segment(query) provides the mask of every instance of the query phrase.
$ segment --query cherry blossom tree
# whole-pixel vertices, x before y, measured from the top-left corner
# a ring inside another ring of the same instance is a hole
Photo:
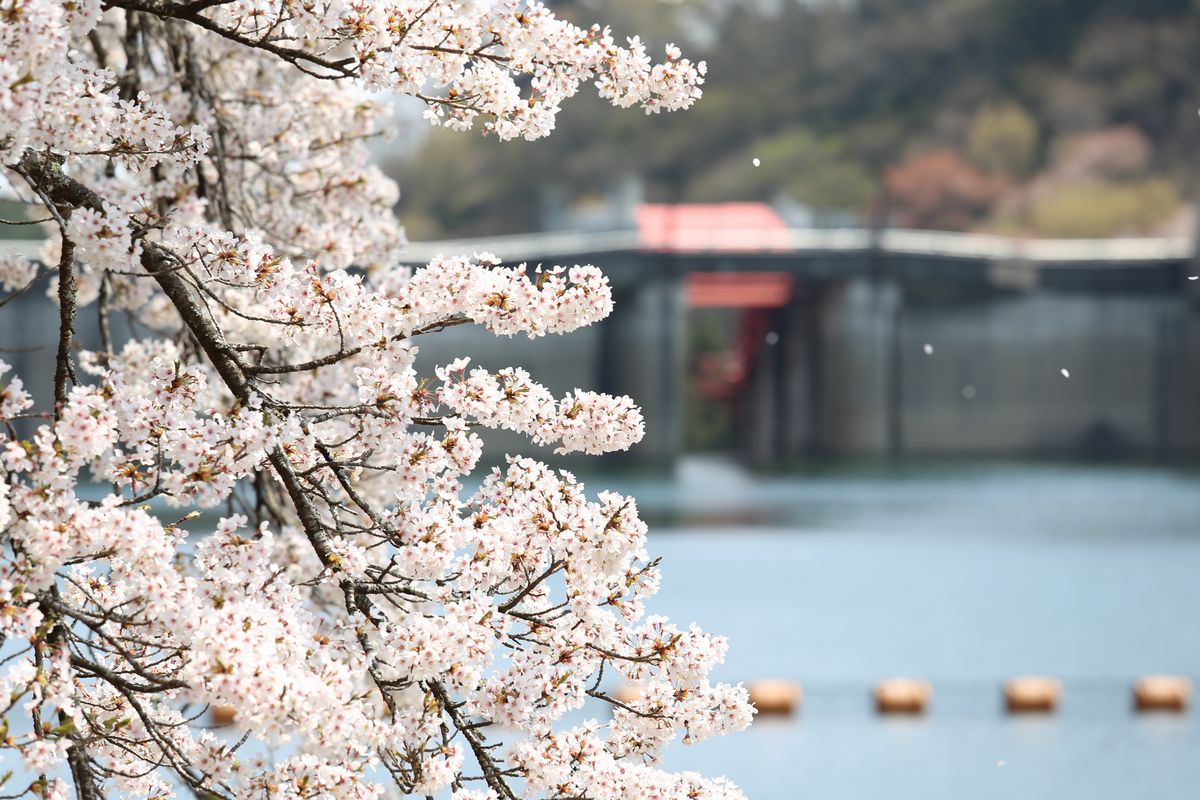
[[[709,682],[726,642],[645,612],[660,579],[634,499],[606,492],[592,497],[573,475],[518,457],[464,489],[482,454],[476,427],[512,429],[564,453],[627,449],[642,436],[643,419],[631,400],[581,390],[557,398],[522,370],[483,371],[462,358],[421,375],[415,363],[420,337],[468,323],[502,336],[563,334],[603,318],[612,308],[608,282],[597,268],[504,266],[487,254],[440,258],[414,269],[402,265],[403,236],[391,213],[398,190],[370,164],[365,144],[382,126],[381,97],[404,93],[424,100],[431,123],[508,138],[547,136],[561,104],[589,81],[613,104],[654,112],[687,108],[699,97],[704,69],[671,46],[656,64],[636,37],[621,45],[607,28],[569,25],[536,1],[493,0],[0,0],[0,163],[10,188],[33,206],[51,234],[40,260],[0,260],[0,306],[45,280],[60,309],[52,408],[37,409],[21,379],[0,362],[0,748],[18,767],[0,794],[49,797],[376,798],[388,794],[485,798],[740,798],[731,783],[656,767],[663,746],[745,728],[752,712],[743,687]],[[76,349],[77,309],[96,305],[98,350]],[[641,688],[639,699],[623,702],[605,692],[615,678]],[[206,707],[235,708],[233,728],[214,731]],[[132,337],[111,334],[114,315],[130,320]],[[215,527],[198,519],[207,508],[222,516]]]

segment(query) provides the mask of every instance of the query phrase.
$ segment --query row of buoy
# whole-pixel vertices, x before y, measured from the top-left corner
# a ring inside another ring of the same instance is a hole
[[[1006,680],[1002,687],[1004,706],[1009,713],[1052,713],[1058,709],[1064,693],[1063,683],[1059,678],[1043,676],[1023,676]],[[1177,675],[1151,675],[1137,678],[1132,685],[1134,708],[1139,711],[1157,711],[1182,712],[1187,710],[1194,689],[1190,677]],[[930,708],[934,691],[930,681],[913,678],[889,678],[874,684],[872,695],[877,712],[881,714],[923,714]],[[747,686],[750,700],[761,716],[791,715],[798,711],[803,701],[803,688],[798,682],[779,679],[751,681]],[[612,695],[620,702],[627,703],[637,698],[641,692],[636,687],[621,686]]]
[[[1006,680],[1001,688],[1005,707],[1009,713],[1052,713],[1059,707],[1064,691],[1062,681],[1058,678],[1042,676],[1023,676]],[[1134,708],[1139,711],[1185,712],[1189,706],[1193,690],[1192,680],[1188,676],[1172,675],[1152,675],[1137,678],[1133,684]],[[933,696],[933,685],[927,680],[911,678],[888,678],[875,684],[872,695],[877,712],[881,714],[922,714],[928,710]],[[756,708],[759,716],[787,716],[796,713],[803,703],[803,688],[798,682],[781,679],[751,681],[747,686],[750,701]],[[234,707],[218,704],[210,709],[213,725],[226,726],[234,722],[236,715]],[[620,703],[634,702],[642,691],[635,686],[621,685],[611,695]]]

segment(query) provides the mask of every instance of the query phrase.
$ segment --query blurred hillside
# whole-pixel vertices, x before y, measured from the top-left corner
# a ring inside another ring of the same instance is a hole
[[[551,5],[582,25],[602,18],[620,34],[642,31],[657,56],[666,40],[681,43],[689,57],[709,61],[709,79],[703,100],[688,113],[649,117],[607,108],[586,90],[563,110],[555,136],[535,146],[434,131],[412,158],[385,163],[402,187],[401,215],[413,239],[526,231],[567,226],[618,227],[611,208],[638,201],[770,200],[797,224],[841,224],[882,219],[901,226],[1058,236],[1187,233],[1193,220],[1186,202],[1194,193],[1200,87],[1195,78],[1200,52],[1200,0],[687,0],[672,4],[632,0],[565,0]]]

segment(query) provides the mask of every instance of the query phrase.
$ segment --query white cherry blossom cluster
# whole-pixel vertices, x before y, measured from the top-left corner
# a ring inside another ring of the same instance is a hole
[[[10,378],[4,378],[12,370],[12,366],[0,359],[0,421],[10,420],[33,406],[33,399],[24,388],[24,384],[21,378],[15,375]]]
[[[414,327],[445,317],[463,315],[483,325],[498,336],[525,333],[531,337],[551,333],[565,333],[596,322],[612,312],[612,297],[607,278],[594,266],[555,267],[548,269],[537,267],[531,281],[526,264],[504,268],[493,254],[483,253],[470,258],[438,258],[417,272],[398,294],[397,301],[413,315]]]
[[[0,256],[0,290],[11,292],[18,291],[33,281],[38,272],[38,265],[34,260],[26,257],[13,255]]]
[[[676,47],[667,47],[665,63],[653,65],[638,38],[621,48],[608,28],[595,25],[585,29],[560,20],[542,3],[529,0],[372,0],[328,0],[312,3],[242,0],[215,5],[208,18],[235,38],[251,42],[280,31],[288,42],[282,55],[313,74],[355,76],[372,86],[419,96],[429,104],[429,120],[456,128],[470,128],[478,116],[485,119],[485,129],[504,139],[519,137],[534,139],[549,134],[562,102],[574,95],[583,83],[595,80],[603,95],[622,105],[642,105],[648,113],[687,108],[699,97],[705,66],[686,61]],[[528,79],[528,89],[521,89],[521,77]]]
[[[507,429],[528,435],[538,444],[559,443],[558,453],[584,452],[594,454],[627,449],[641,439],[644,432],[644,422],[640,411],[627,396],[618,397],[579,390],[557,401],[545,387],[532,380],[528,372],[519,368],[507,368],[493,374],[480,367],[465,373],[470,359],[465,357],[435,371],[442,384],[436,398],[455,412],[488,427]]]
[[[49,235],[40,259],[0,259],[1,308],[43,276],[60,310],[53,385],[29,387],[0,361],[0,749],[20,756],[16,792],[41,797],[375,800],[390,791],[471,800],[550,797],[739,799],[731,783],[658,769],[661,748],[746,727],[752,713],[743,688],[708,681],[726,642],[645,614],[660,579],[634,499],[604,491],[593,497],[571,474],[519,456],[478,479],[485,456],[477,427],[510,429],[563,453],[606,454],[638,443],[645,423],[633,400],[579,389],[557,398],[523,369],[470,369],[466,358],[432,369],[418,361],[421,337],[468,323],[500,336],[564,334],[610,314],[612,289],[596,267],[505,265],[490,254],[441,257],[415,268],[402,264],[403,233],[391,214],[399,191],[371,165],[366,143],[381,133],[379,90],[412,94],[427,102],[433,121],[455,128],[480,127],[504,139],[548,134],[561,104],[589,81],[611,102],[652,112],[685,108],[697,99],[705,70],[671,46],[657,64],[637,37],[620,46],[607,27],[577,28],[532,0],[232,0],[214,3],[143,0],[0,0],[0,169]],[[602,684],[614,675],[642,688],[639,700],[619,703]],[[203,711],[212,705],[234,709],[233,730],[213,731]],[[79,350],[82,324],[97,325],[95,352]],[[132,333],[115,335],[109,319],[120,312]],[[568,728],[569,713],[591,718]]]
[[[146,93],[124,100],[112,88],[118,79],[111,70],[78,57],[76,42],[100,25],[101,5],[100,0],[72,0],[66,3],[49,0],[6,0],[0,18],[0,121],[0,151],[18,155],[28,148],[50,148],[58,152],[98,153],[119,163],[148,168],[170,157],[194,161],[207,146],[207,133],[201,126],[176,124],[160,103]]]
[[[707,800],[740,800],[745,797],[736,787],[724,779],[708,780],[693,772],[668,774],[638,762],[614,756],[598,742],[595,736],[597,722],[591,720],[586,724],[549,736],[545,746],[523,745],[515,751],[514,758],[528,777],[529,788],[542,795],[552,797],[586,796],[614,800],[636,797],[648,800],[681,800],[685,798],[703,798]],[[636,793],[630,793],[629,786],[637,786]]]
[[[86,264],[93,274],[106,270],[124,271],[140,258],[141,248],[133,239],[128,217],[111,208],[107,213],[101,213],[85,207],[74,212],[67,225],[66,234],[76,246],[79,259]]]

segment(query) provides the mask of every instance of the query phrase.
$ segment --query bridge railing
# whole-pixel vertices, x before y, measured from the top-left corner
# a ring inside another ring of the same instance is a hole
[[[1186,259],[1193,255],[1195,243],[1189,238],[1029,239],[981,234],[899,229],[877,231],[858,229],[832,229],[677,231],[674,237],[685,245],[670,249],[687,253],[818,252],[861,252],[877,249],[886,253],[993,260],[1065,263],[1127,263]],[[493,253],[506,261],[645,250],[636,230],[594,233],[582,232],[561,232],[410,243],[404,260],[419,264],[439,255],[480,252]]]
[[[676,230],[671,238],[682,243],[670,251],[693,253],[861,252],[876,249],[885,253],[994,260],[1058,263],[1129,263],[1187,259],[1195,252],[1196,243],[1188,238],[1031,239],[968,233],[899,229],[873,230],[858,228],[839,229],[741,230]],[[402,259],[405,263],[422,264],[440,255],[444,256],[490,252],[507,262],[547,259],[568,260],[572,257],[626,251],[663,251],[659,248],[645,248],[636,229],[600,232],[550,232],[409,243]],[[0,239],[0,255],[15,254],[36,258],[42,242],[28,239]]]

